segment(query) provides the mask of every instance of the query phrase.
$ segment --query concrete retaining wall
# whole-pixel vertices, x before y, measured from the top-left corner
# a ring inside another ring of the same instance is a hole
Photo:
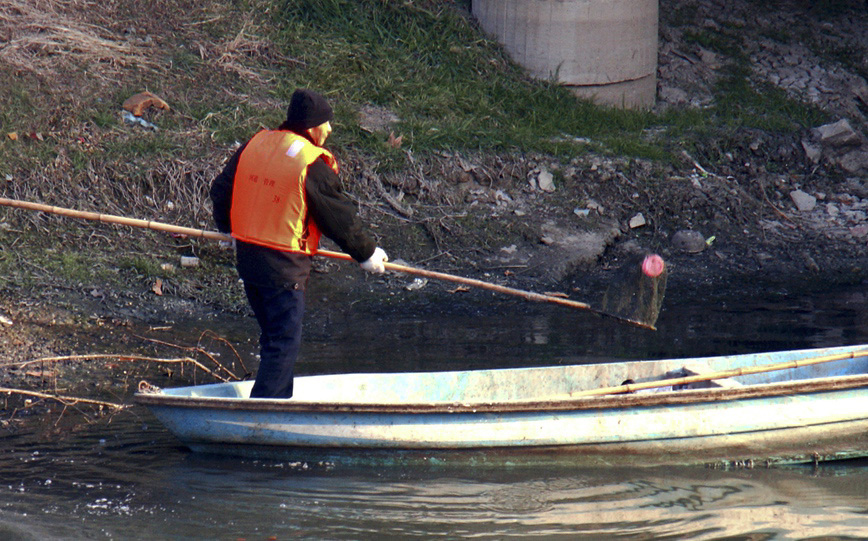
[[[473,0],[472,11],[483,29],[498,40],[516,62],[528,69],[532,76],[543,79],[554,79],[580,95],[602,103],[621,107],[640,108],[651,107],[655,103],[658,29],[658,0]]]

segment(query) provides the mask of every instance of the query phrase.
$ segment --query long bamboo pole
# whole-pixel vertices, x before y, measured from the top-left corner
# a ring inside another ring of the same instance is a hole
[[[753,374],[799,368],[829,362],[868,356],[868,349],[845,353],[814,357],[798,360],[787,361],[769,365],[751,366],[728,370],[661,380],[637,383],[572,392],[565,396],[556,397],[553,399],[562,399],[628,393],[642,390],[701,382]]]
[[[545,302],[588,311],[647,329],[656,330],[653,325],[602,311],[594,308],[586,303],[555,296],[526,291],[479,280],[387,262],[385,268],[393,271],[451,282],[520,297],[530,301]],[[196,238],[203,238],[221,241],[232,241],[231,235],[218,232],[185,227],[159,222],[71,209],[12,199],[0,198],[0,205],[50,213],[64,216],[142,228],[190,236]],[[318,250],[317,255],[336,259],[353,261],[349,254],[325,250]]]

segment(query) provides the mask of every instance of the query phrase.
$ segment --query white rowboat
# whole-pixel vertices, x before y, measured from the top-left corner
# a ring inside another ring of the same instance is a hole
[[[812,462],[868,456],[868,345],[698,358],[525,368],[416,373],[344,374],[296,377],[292,400],[250,399],[251,381],[204,385],[136,393],[136,402],[146,405],[183,444],[195,451],[277,458],[332,456],[337,451],[352,457],[415,457],[460,460],[462,456],[507,457],[510,462],[553,459],[589,464],[762,464]],[[620,388],[627,379],[636,384]]]

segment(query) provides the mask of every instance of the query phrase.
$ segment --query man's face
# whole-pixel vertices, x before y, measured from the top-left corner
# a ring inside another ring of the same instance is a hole
[[[309,132],[314,142],[319,146],[323,146],[326,140],[332,131],[332,127],[328,121],[314,128],[310,128]]]

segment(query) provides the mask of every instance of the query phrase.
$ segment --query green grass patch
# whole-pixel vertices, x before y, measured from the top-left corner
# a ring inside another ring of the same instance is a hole
[[[237,141],[244,142],[263,126],[268,127],[275,127],[281,123],[285,115],[284,110],[270,111],[264,111],[244,103],[232,103],[219,100],[211,101],[192,100],[176,103],[178,110],[192,118],[200,128],[208,132],[211,140],[218,144],[227,145]]]
[[[98,270],[93,266],[91,258],[79,252],[62,252],[56,257],[48,260],[49,269],[54,267],[58,275],[70,281],[77,282],[89,282],[95,279],[98,274]]]
[[[161,268],[158,260],[148,257],[136,255],[124,256],[118,260],[118,267],[122,270],[132,271],[141,276],[147,278],[156,277],[165,274]]]
[[[671,160],[671,153],[654,133],[711,137],[715,131],[748,127],[786,132],[815,125],[822,116],[815,108],[797,103],[772,86],[751,86],[748,62],[738,29],[688,31],[687,40],[732,59],[716,90],[717,103],[708,110],[682,110],[656,115],[649,112],[600,107],[580,99],[554,82],[534,80],[510,61],[499,45],[483,37],[456,3],[429,0],[411,4],[364,0],[304,0],[283,3],[273,19],[274,39],[290,57],[301,59],[305,66],[291,71],[275,93],[285,101],[296,86],[316,87],[337,103],[337,128],[332,143],[335,147],[352,146],[371,156],[382,171],[404,167],[405,154],[385,145],[385,134],[369,134],[358,129],[354,109],[366,103],[388,108],[402,119],[393,131],[404,138],[404,147],[420,153],[462,150],[485,152],[539,152],[567,160],[591,151],[605,154],[659,160]],[[679,17],[690,18],[687,11]]]
[[[157,159],[174,154],[183,148],[180,143],[170,134],[163,131],[135,130],[130,137],[110,139],[103,144],[101,149],[104,157],[113,158],[120,162],[127,156],[147,157],[147,159]]]
[[[118,123],[118,111],[108,108],[94,108],[92,107],[87,109],[80,115],[83,120],[91,123],[99,128],[110,128],[116,126]]]
[[[427,1],[411,3],[384,2],[375,0],[299,1],[285,2],[274,14],[275,40],[290,57],[301,59],[305,67],[290,71],[285,81],[277,87],[276,94],[286,101],[293,89],[301,85],[316,88],[339,104],[384,106],[402,119],[395,131],[404,136],[404,147],[419,152],[450,150],[555,152],[567,155],[586,153],[586,145],[552,144],[552,140],[563,135],[592,138],[607,142],[617,139],[633,139],[632,144],[618,144],[622,148],[640,148],[647,153],[648,143],[639,143],[643,130],[656,121],[652,114],[634,111],[606,110],[578,99],[567,90],[549,82],[533,80],[508,60],[499,45],[482,37],[466,15],[452,2]],[[382,163],[393,164],[394,159],[382,147],[382,138],[365,137],[357,132],[336,130],[334,145],[354,144],[375,155]],[[348,107],[338,107],[337,126],[355,123]]]
[[[30,118],[30,112],[36,109],[36,103],[29,86],[25,81],[20,81],[12,74],[4,70],[0,74],[6,81],[0,94],[0,128],[3,134],[25,129]]]
[[[750,69],[740,66],[728,66],[724,71],[724,75],[719,81],[715,90],[714,117],[730,128],[736,128],[744,126],[775,132],[789,133],[800,129],[815,126],[825,121],[827,116],[816,107],[796,101],[788,97],[783,90],[770,84],[764,83],[757,85],[750,83]]]
[[[745,129],[751,129],[784,134],[812,128],[828,121],[828,115],[815,106],[792,99],[781,89],[769,83],[752,81],[750,67],[736,62],[721,68],[721,74],[713,90],[715,98],[711,107],[700,109],[671,110],[661,114],[661,122],[664,126],[669,140],[678,141],[684,148],[708,147],[711,152],[715,147],[725,148],[729,145],[724,141],[737,140],[736,134]],[[716,141],[717,145],[707,145],[710,140]]]

